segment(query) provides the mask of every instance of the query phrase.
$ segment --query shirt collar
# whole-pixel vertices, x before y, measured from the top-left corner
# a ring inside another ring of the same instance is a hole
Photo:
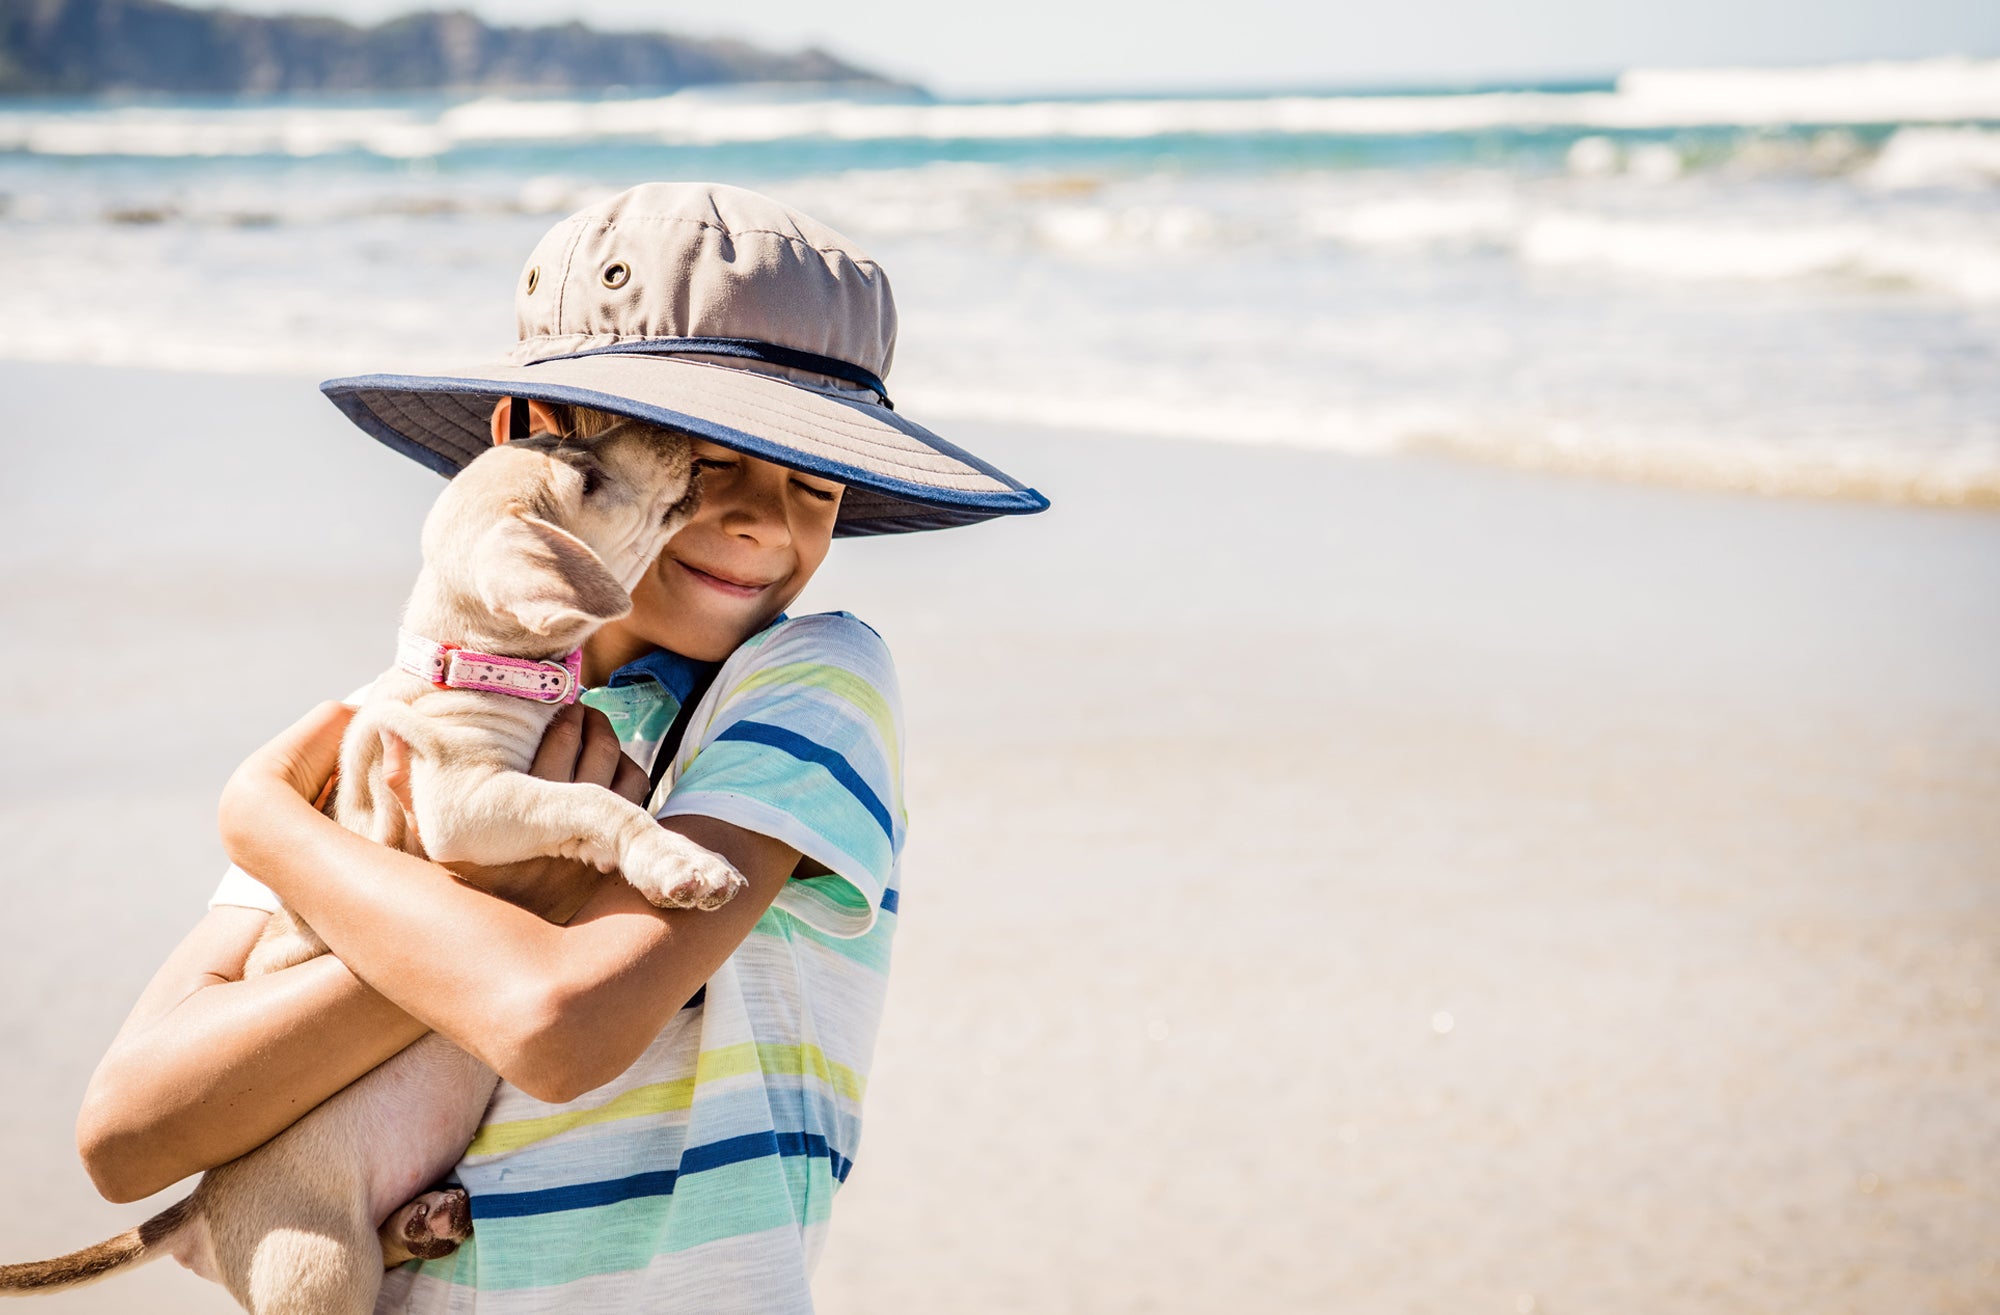
[[[613,671],[606,682],[605,688],[617,689],[651,680],[672,697],[677,705],[685,703],[692,692],[706,683],[720,667],[722,663],[697,660],[663,649],[655,649]],[[788,615],[781,613],[758,633],[763,633],[789,620]]]
[[[716,662],[704,662],[662,649],[656,649],[616,669],[606,682],[607,687],[615,689],[634,685],[647,681],[655,683],[678,704],[684,704],[692,692],[721,665]]]

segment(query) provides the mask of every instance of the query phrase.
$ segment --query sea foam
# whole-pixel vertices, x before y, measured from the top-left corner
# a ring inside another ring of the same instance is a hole
[[[2000,132],[1976,128],[1898,128],[1865,171],[1866,182],[1887,189],[1934,187],[1983,188],[2000,185]]]

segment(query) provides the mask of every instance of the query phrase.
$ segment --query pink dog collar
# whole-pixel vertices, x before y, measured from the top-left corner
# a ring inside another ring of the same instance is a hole
[[[481,653],[399,630],[396,662],[399,668],[441,688],[503,694],[547,704],[575,703],[581,692],[581,649],[572,652],[559,662],[517,658]]]

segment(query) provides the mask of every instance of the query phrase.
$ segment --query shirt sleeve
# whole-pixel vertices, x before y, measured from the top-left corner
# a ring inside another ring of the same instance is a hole
[[[679,748],[669,793],[656,810],[659,817],[693,814],[712,817],[784,841],[828,870],[831,875],[792,879],[774,905],[827,934],[844,938],[864,935],[873,925],[878,909],[895,902],[894,876],[906,829],[902,793],[902,713],[894,669],[886,645],[872,629],[844,612],[792,618],[751,639],[724,664]]]
[[[242,907],[276,913],[282,905],[275,893],[233,863],[226,871],[208,903],[210,910],[220,906]]]
[[[280,909],[281,902],[274,892],[236,865],[231,864],[208,901],[207,907],[213,909],[219,906],[242,907],[274,913]],[[342,701],[350,706],[358,707],[372,689],[371,682],[346,696]]]

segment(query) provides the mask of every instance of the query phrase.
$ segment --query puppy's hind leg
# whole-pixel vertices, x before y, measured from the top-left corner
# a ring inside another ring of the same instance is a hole
[[[236,1296],[252,1315],[369,1315],[374,1310],[383,1275],[381,1253],[372,1227],[361,1217],[353,1216],[320,1224],[295,1223],[269,1230],[253,1247]]]
[[[382,1248],[382,1264],[391,1269],[411,1259],[436,1259],[453,1254],[461,1243],[472,1234],[468,1194],[461,1188],[442,1188],[419,1196],[393,1212],[378,1231]]]

